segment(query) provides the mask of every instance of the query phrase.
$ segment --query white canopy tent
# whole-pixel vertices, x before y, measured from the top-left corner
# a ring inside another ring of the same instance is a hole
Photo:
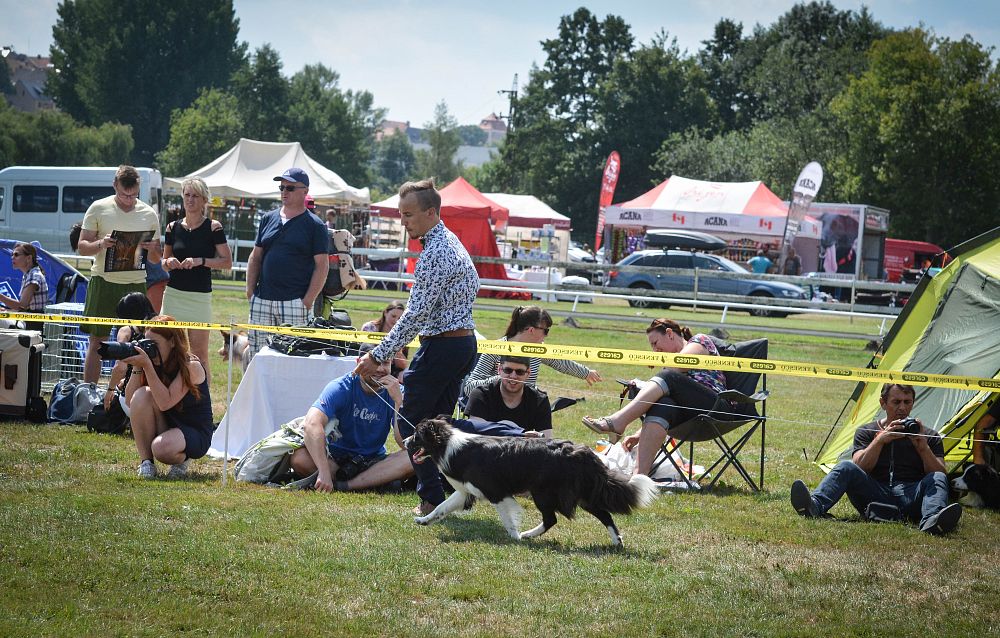
[[[224,198],[239,198],[280,199],[280,193],[273,178],[292,166],[304,169],[310,178],[309,194],[320,204],[366,203],[370,202],[369,188],[353,188],[337,174],[309,157],[298,142],[283,143],[258,141],[242,138],[235,146],[212,162],[185,177],[200,177],[205,180],[213,195]],[[165,194],[180,195],[183,178],[164,178],[164,190]]]
[[[569,246],[571,222],[570,218],[557,212],[544,202],[531,195],[518,195],[502,193],[483,193],[487,198],[509,209],[510,215],[504,237],[516,247],[522,241],[533,241],[532,230],[540,229],[549,224],[553,226],[558,248],[557,260],[566,262]]]

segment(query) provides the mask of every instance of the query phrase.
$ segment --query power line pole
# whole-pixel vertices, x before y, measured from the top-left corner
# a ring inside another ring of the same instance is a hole
[[[513,130],[516,105],[518,94],[518,74],[515,72],[513,79],[511,90],[499,90],[497,94],[508,95],[509,104],[507,116],[502,113],[498,114],[498,118],[502,120],[506,120],[508,129],[508,134]]]

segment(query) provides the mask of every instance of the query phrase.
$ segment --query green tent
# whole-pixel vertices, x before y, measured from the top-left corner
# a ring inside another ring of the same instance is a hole
[[[999,227],[949,250],[953,259],[937,276],[923,277],[869,366],[880,369],[1000,379],[1000,231]],[[947,463],[951,470],[971,456],[972,427],[995,399],[995,392],[917,386],[915,406],[911,414],[943,436]],[[850,458],[856,428],[879,417],[881,383],[859,383],[848,403],[855,402],[842,426],[835,425],[814,460],[828,472],[838,461]]]

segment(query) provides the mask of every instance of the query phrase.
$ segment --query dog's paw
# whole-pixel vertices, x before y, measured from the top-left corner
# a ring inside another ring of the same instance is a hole
[[[414,517],[414,523],[425,526],[431,523],[431,518],[428,514],[428,516],[422,516]]]

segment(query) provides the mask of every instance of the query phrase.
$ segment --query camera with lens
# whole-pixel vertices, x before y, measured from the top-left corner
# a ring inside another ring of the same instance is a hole
[[[136,355],[136,346],[143,351],[154,361],[158,355],[158,348],[156,342],[150,339],[141,339],[125,343],[116,341],[102,342],[98,350],[98,354],[102,359],[117,360],[125,359]]]
[[[918,434],[920,431],[920,426],[918,421],[914,418],[908,416],[900,421],[901,429],[898,431],[909,434]]]

